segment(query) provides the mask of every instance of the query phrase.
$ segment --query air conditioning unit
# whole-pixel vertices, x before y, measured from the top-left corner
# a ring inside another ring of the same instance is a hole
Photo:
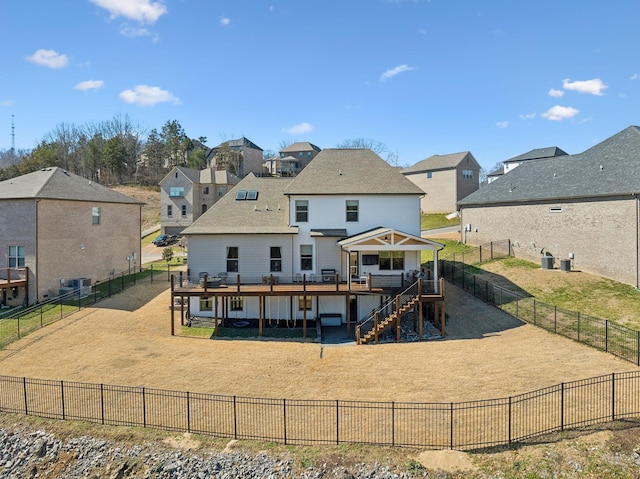
[[[91,292],[91,278],[77,278],[69,281],[69,287],[73,288],[74,292],[80,290],[80,296],[88,296]]]

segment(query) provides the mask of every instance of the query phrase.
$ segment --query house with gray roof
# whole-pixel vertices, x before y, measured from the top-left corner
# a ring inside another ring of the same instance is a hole
[[[479,188],[479,178],[480,166],[471,153],[468,151],[444,155],[434,155],[411,166],[402,170],[402,174],[420,188],[424,192],[421,201],[421,212],[426,213],[450,213],[456,211],[456,203]]]
[[[210,150],[207,155],[207,162],[209,166],[218,169],[225,169],[230,171],[240,178],[242,178],[250,173],[257,175],[262,175],[263,171],[263,149],[245,137],[237,139],[225,141]],[[231,163],[232,167],[228,164]]]
[[[553,256],[556,260],[570,260],[571,268],[596,274],[638,287],[640,256],[640,127],[631,126],[579,154],[550,157],[540,161],[525,161],[516,168],[458,202],[463,227],[463,242],[479,245],[496,240],[510,239],[516,256],[538,262],[542,256]]]
[[[499,177],[507,173],[526,161],[545,159],[569,155],[565,151],[557,147],[547,147],[545,148],[539,148],[531,150],[527,152],[504,161],[502,166],[491,172],[487,176],[488,183],[490,183]]]
[[[421,268],[421,250],[431,250],[436,256],[442,245],[420,237],[420,199],[423,191],[373,152],[365,149],[324,149],[295,178],[280,178],[247,176],[182,233],[189,239],[189,281],[196,284],[205,274],[228,282],[228,288],[192,292],[188,310],[197,315],[223,317],[227,320],[262,321],[267,318],[295,321],[311,319],[350,325],[362,320],[405,285],[414,280]],[[278,283],[278,294],[252,289],[253,285],[267,284],[272,285]]]
[[[84,286],[109,277],[111,271],[122,272],[139,266],[141,243],[141,202],[126,196],[97,183],[57,167],[51,167],[0,182],[0,300],[3,305],[32,304],[58,295],[61,289],[80,284]]]
[[[219,170],[215,168],[207,168],[200,170],[183,167],[174,167],[159,183],[161,190],[161,232],[165,234],[174,235],[178,234],[198,218],[240,181],[238,177],[225,170]]]
[[[321,152],[321,148],[309,142],[295,142],[281,149],[279,153],[279,157],[284,160],[283,165],[290,167],[284,171],[288,174],[283,176],[294,176],[305,167]],[[290,160],[294,158],[294,162]]]

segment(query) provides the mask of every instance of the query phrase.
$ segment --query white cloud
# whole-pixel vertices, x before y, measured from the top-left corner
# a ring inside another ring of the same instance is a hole
[[[227,17],[221,16],[219,20],[219,24],[222,26],[226,26],[230,24],[231,20],[231,19]]]
[[[3,107],[9,107],[13,105],[13,101],[11,100],[3,100],[5,101],[0,101],[0,106]]]
[[[565,92],[562,90],[550,89],[548,94],[552,97],[561,97],[563,96]]]
[[[555,121],[559,121],[573,117],[579,113],[579,110],[572,107],[568,107],[556,105],[540,115],[549,120]]]
[[[136,104],[142,106],[152,106],[161,103],[168,102],[175,105],[180,104],[180,100],[170,92],[154,86],[142,85],[138,85],[132,90],[125,90],[120,93],[120,97],[125,103]]]
[[[306,122],[301,123],[293,126],[287,129],[284,129],[283,131],[292,135],[298,135],[308,133],[312,131],[314,127],[310,124]]]
[[[69,63],[68,57],[53,50],[38,49],[34,54],[26,58],[27,60],[39,65],[44,66],[55,69],[66,67]]]
[[[500,121],[496,123],[496,126],[501,129],[507,128],[509,126],[509,122],[507,121]]]
[[[414,67],[411,67],[405,64],[403,64],[396,67],[386,71],[382,74],[379,80],[383,82],[403,72],[414,70]]]
[[[92,90],[96,90],[102,88],[104,85],[104,81],[100,80],[86,80],[88,81],[83,81],[75,85],[74,89],[84,91]]]
[[[123,24],[120,29],[120,33],[124,36],[128,38],[132,38],[150,36],[154,35],[147,29],[141,27],[139,28],[135,27],[125,24]]]
[[[568,79],[563,80],[563,88],[566,90],[571,90],[578,91],[579,93],[594,94],[592,95],[602,96],[604,89],[608,88],[601,79],[596,78],[591,80],[581,81],[575,81],[573,82]]]
[[[640,74],[636,73],[634,73],[630,78],[630,80],[636,80],[640,78]]]
[[[168,12],[167,8],[163,2],[146,0],[89,0],[94,4],[109,11],[111,18],[123,17],[143,23],[155,23],[160,17]]]
[[[532,119],[536,117],[536,113],[535,112],[533,113],[523,114],[519,115],[519,118],[525,120],[527,120]]]

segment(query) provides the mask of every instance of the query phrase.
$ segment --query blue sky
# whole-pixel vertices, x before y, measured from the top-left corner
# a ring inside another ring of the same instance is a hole
[[[576,154],[630,125],[640,125],[640,2],[629,0],[608,1],[584,0],[257,0],[0,0],[0,149],[11,148],[11,121],[15,114],[15,148],[32,148],[60,123],[86,124],[109,120],[118,115],[127,115],[144,129],[159,128],[168,120],[178,120],[191,138],[206,136],[211,147],[227,139],[245,136],[264,149],[278,150],[282,142],[309,141],[325,149],[348,139],[363,138],[381,142],[398,155],[399,163],[407,166],[435,154],[446,154],[470,150],[484,168],[534,148],[557,146]]]

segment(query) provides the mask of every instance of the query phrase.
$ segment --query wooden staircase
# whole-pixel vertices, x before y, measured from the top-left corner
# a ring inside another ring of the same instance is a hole
[[[374,325],[372,329],[359,338],[358,344],[365,344],[375,339],[376,340],[379,335],[392,326],[396,325],[406,313],[413,309],[418,300],[417,296],[411,299],[398,309],[387,316],[382,321],[378,321],[378,312],[374,312]]]

